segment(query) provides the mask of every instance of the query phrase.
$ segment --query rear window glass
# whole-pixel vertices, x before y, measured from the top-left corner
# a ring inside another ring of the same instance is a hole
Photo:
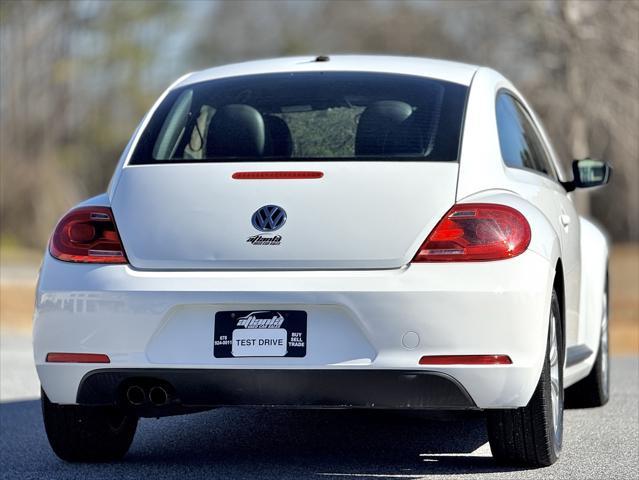
[[[468,88],[459,84],[409,75],[351,72],[305,72],[252,75],[219,79],[186,86],[171,92],[157,109],[140,139],[131,159],[131,164],[145,164],[173,162],[301,160],[418,159],[437,161],[457,161],[463,116]]]

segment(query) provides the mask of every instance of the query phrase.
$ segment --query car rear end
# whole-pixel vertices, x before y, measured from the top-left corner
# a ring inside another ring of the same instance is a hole
[[[456,205],[458,162],[468,84],[419,75],[345,71],[303,71],[234,76],[182,84],[170,91],[145,123],[109,195],[98,196],[70,212],[58,225],[43,263],[37,293],[34,335],[36,365],[45,393],[53,404],[111,405],[154,416],[225,405],[446,409],[513,408],[527,404],[539,377],[547,330],[549,264],[542,256],[527,248],[532,235],[526,218],[514,208],[489,202]]]

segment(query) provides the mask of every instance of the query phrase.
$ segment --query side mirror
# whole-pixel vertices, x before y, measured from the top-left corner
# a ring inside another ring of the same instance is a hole
[[[608,183],[612,173],[612,169],[607,162],[586,158],[588,159],[574,160],[572,164],[573,180],[569,182],[564,182],[564,186],[567,191],[572,191],[578,188],[587,188],[601,186]]]

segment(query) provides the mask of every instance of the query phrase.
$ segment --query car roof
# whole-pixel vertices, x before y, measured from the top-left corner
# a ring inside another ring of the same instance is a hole
[[[259,60],[220,66],[204,70],[187,75],[173,87],[180,87],[201,82],[220,78],[269,73],[335,71],[370,72],[406,74],[438,79],[464,85],[469,86],[478,66],[444,60],[413,57],[365,55],[331,55],[330,57],[324,56],[301,56]]]

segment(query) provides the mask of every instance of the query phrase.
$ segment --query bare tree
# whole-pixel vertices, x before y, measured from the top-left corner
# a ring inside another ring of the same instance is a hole
[[[72,0],[4,1],[0,4],[0,55],[2,88],[0,92],[0,139],[1,233],[3,238],[15,239],[28,245],[39,246],[45,242],[55,222],[66,209],[84,197],[103,191],[128,136],[161,88],[177,73],[162,69],[159,81],[153,76],[156,59],[163,54],[161,40],[176,10],[176,4],[164,2],[80,2]]]
[[[577,192],[578,204],[583,212],[593,214],[617,240],[639,241],[639,96],[639,1],[562,0],[524,2],[488,1],[468,2],[445,2],[436,4],[443,19],[453,26],[450,31],[464,47],[462,58],[470,62],[492,66],[504,73],[524,92],[542,118],[567,169],[572,159],[588,156],[610,160],[615,170],[612,186],[592,193]]]
[[[356,52],[401,54],[449,58],[495,67],[518,85],[540,114],[564,163],[588,155],[612,161],[615,171],[612,186],[580,199],[580,204],[606,226],[615,240],[639,240],[639,0],[444,1],[314,0],[179,2],[173,0],[145,2],[53,0],[45,1],[1,1],[0,6],[0,214],[2,221],[0,235],[33,245],[42,245],[57,218],[79,198],[103,191],[120,152],[135,125],[165,84],[185,71],[226,62],[283,55]]]

